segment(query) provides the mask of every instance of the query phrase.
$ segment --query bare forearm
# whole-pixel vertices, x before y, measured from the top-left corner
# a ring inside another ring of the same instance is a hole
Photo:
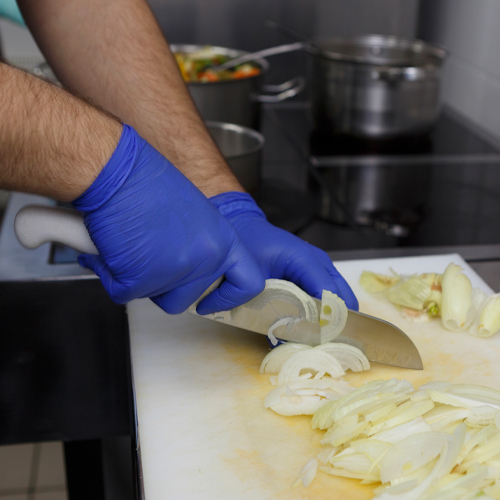
[[[19,4],[34,36],[55,72],[64,84],[97,101],[102,106],[136,128],[138,132],[164,155],[208,196],[231,190],[242,190],[210,138],[191,100],[169,48],[145,0],[48,0],[41,2],[34,0],[21,0]]]
[[[8,66],[0,63],[0,107],[4,119],[0,121],[0,187],[48,196],[65,201],[74,199],[87,189],[100,172],[115,148],[121,132],[121,124],[84,102],[64,91]]]

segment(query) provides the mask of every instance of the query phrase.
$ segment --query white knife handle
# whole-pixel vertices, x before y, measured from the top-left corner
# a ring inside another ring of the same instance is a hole
[[[31,249],[36,248],[42,244],[48,242],[58,242],[73,248],[83,253],[99,254],[89,235],[83,221],[83,216],[75,210],[59,207],[53,207],[34,205],[30,205],[22,208],[17,214],[14,225],[15,233],[20,243],[24,246]]]

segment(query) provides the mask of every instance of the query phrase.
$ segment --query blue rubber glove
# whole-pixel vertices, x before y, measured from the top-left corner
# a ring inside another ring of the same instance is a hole
[[[184,311],[220,276],[225,275],[225,280],[221,286],[201,301],[197,309],[200,315],[230,309],[248,301],[263,290],[265,283],[258,265],[243,244],[231,224],[219,213],[202,193],[164,157],[137,134],[133,128],[125,125],[119,142],[111,158],[92,185],[72,203],[84,216],[85,224],[99,252],[99,256],[83,254],[79,256],[79,263],[95,272],[100,278],[106,290],[115,302],[124,303],[136,298],[149,297],[166,312],[174,314]]]
[[[262,273],[266,279],[273,278],[289,280],[293,282],[309,294],[317,298],[321,298],[322,290],[329,290],[341,297],[345,302],[348,308],[358,310],[358,301],[348,284],[335,268],[327,254],[290,233],[274,226],[267,221],[264,214],[249,194],[237,192],[226,192],[210,198],[215,207],[233,224],[243,242],[248,248],[259,265]]]

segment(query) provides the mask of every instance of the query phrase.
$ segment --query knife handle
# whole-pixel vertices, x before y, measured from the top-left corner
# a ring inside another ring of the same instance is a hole
[[[20,243],[27,248],[32,249],[36,248],[44,243],[51,242],[57,242],[71,247],[83,253],[98,254],[97,249],[92,241],[84,224],[83,216],[75,210],[61,207],[52,207],[36,205],[30,205],[22,208],[16,215],[14,225],[15,234]]]
[[[28,205],[19,210],[15,217],[14,228],[17,239],[26,248],[33,249],[45,243],[54,242],[63,244],[83,253],[98,254],[98,251],[91,239],[84,224],[83,216],[78,211],[66,208],[37,205]],[[218,287],[224,279],[224,275],[215,281],[189,309],[196,314],[196,306],[203,298]]]

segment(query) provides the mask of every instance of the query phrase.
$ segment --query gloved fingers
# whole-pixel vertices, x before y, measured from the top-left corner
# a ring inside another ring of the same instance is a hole
[[[204,280],[196,280],[176,288],[168,292],[151,297],[151,300],[162,309],[169,314],[180,314],[189,308],[205,291],[209,287],[211,283]],[[217,276],[215,274],[212,282],[216,280]]]
[[[358,310],[359,306],[356,298],[350,287],[342,276],[338,272],[331,263],[327,268],[319,262],[312,260],[298,273],[297,269],[290,278],[296,284],[310,295],[321,300],[322,290],[328,290],[336,294],[344,300],[347,307],[354,310]]]
[[[92,270],[100,279],[105,289],[113,301],[119,304],[123,304],[133,299],[133,297],[127,297],[127,293],[125,289],[118,284],[107,267],[103,260],[99,255],[87,254],[80,254],[78,257],[78,262],[81,266]]]
[[[257,264],[250,255],[237,259],[235,264],[225,271],[225,281],[216,289],[208,295],[198,304],[197,309],[198,314],[204,315],[220,311],[232,309],[249,301],[263,291],[265,286],[265,280]]]
[[[316,258],[326,270],[334,282],[338,292],[329,288],[323,288],[338,294],[345,302],[348,308],[355,310],[359,309],[358,301],[351,288],[333,264],[329,256],[322,250],[311,245],[308,245],[310,250],[314,252]],[[322,295],[319,292],[318,299]]]

